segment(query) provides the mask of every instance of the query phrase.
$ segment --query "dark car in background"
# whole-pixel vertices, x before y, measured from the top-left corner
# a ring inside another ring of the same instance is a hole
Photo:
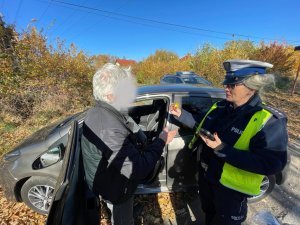
[[[197,151],[192,152],[187,146],[193,135],[193,131],[173,121],[168,112],[170,103],[179,103],[182,108],[192,113],[200,114],[206,112],[211,106],[214,103],[225,98],[225,94],[223,89],[208,87],[201,87],[189,85],[157,85],[155,86],[143,86],[138,88],[138,94],[136,100],[127,112],[122,113],[130,115],[144,132],[150,142],[158,135],[165,126],[170,129],[174,129],[180,127],[177,134],[172,142],[165,146],[163,153],[152,172],[139,186],[136,193],[143,194],[165,192],[179,192],[197,188]],[[83,120],[85,116],[85,111],[67,118],[55,124],[50,125],[34,133],[11,151],[4,155],[0,162],[0,185],[4,188],[5,195],[8,199],[23,202],[37,212],[47,214],[52,201],[55,186],[62,168],[69,138],[69,131],[75,120],[78,125],[78,132],[80,135]],[[250,199],[250,201],[256,201],[261,199],[273,190],[275,183],[282,184],[286,177],[287,166],[284,170],[277,174],[265,177],[264,181],[261,187],[261,194]]]
[[[197,85],[208,86],[212,86],[212,83],[204,78],[191,71],[183,71],[181,72],[177,72],[174,74],[167,74],[162,77],[161,76],[160,83],[163,84],[184,84]]]

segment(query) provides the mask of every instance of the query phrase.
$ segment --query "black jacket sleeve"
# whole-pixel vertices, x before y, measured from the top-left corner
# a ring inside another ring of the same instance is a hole
[[[198,121],[198,119],[195,119],[194,115],[183,109],[182,108],[182,112],[180,116],[181,117],[178,117],[174,116],[174,118],[178,120],[181,123],[185,125],[191,129],[195,128]]]
[[[146,147],[145,151],[142,152],[136,148],[134,144],[130,140],[128,131],[120,126],[120,129],[106,129],[101,132],[102,140],[112,152],[111,156],[107,159],[109,163],[109,166],[112,166],[118,169],[124,175],[128,178],[135,179],[143,179],[153,170],[156,163],[159,159],[163,151],[165,144],[163,140],[159,138],[155,140],[152,144]]]

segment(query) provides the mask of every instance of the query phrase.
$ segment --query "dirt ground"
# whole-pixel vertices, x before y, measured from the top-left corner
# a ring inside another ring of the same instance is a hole
[[[300,225],[300,154],[295,154],[291,156],[290,172],[287,180],[284,184],[279,186],[277,185],[271,194],[264,199],[257,203],[249,204],[248,218],[246,221],[245,225],[260,224],[258,223],[254,223],[257,214],[263,212],[269,212],[279,220],[282,224],[295,225]]]

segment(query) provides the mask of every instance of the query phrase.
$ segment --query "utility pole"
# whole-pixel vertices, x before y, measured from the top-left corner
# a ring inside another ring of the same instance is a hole
[[[299,75],[300,69],[300,60],[298,66],[298,67],[295,79],[293,83],[293,86],[291,92],[291,97],[294,93],[296,88],[297,80]],[[294,49],[294,51],[300,51],[300,46],[296,46]]]

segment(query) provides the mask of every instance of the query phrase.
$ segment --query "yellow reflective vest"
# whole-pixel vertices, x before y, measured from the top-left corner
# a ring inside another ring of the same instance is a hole
[[[223,168],[222,175],[221,173],[220,183],[224,186],[237,191],[243,193],[250,195],[256,195],[260,194],[260,188],[264,175],[254,173],[240,169],[230,164],[225,162]],[[237,150],[244,151],[249,151],[249,146],[251,138],[264,127],[268,120],[272,117],[272,113],[266,110],[267,109],[263,109],[254,113],[254,114],[249,121],[245,129],[233,147]],[[194,144],[198,137],[198,132],[202,126],[208,114],[210,114],[213,110],[217,108],[217,103],[215,103],[206,114],[200,123],[193,138],[189,144],[189,148],[192,149]]]

